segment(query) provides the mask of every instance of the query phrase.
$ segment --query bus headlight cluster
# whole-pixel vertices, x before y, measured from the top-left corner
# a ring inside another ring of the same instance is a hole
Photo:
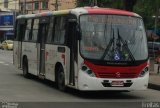
[[[147,67],[145,67],[141,72],[139,75],[139,77],[141,77],[145,76],[145,74],[149,72],[149,68]]]
[[[92,77],[96,77],[95,73],[85,65],[84,64],[81,66],[81,70],[86,73],[90,76]]]

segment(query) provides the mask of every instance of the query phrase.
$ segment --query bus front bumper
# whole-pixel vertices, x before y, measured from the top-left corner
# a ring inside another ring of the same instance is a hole
[[[121,91],[125,91],[142,90],[146,90],[148,86],[149,75],[149,71],[144,77],[132,78],[117,79],[111,78],[113,79],[109,78],[102,78],[92,77],[85,73],[86,72],[80,71],[79,70],[78,81],[78,89],[84,91],[99,91],[110,90]],[[111,82],[123,82],[123,84],[121,85],[116,86]]]

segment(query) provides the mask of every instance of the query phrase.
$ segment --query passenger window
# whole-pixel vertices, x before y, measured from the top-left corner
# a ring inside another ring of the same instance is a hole
[[[55,29],[54,42],[56,44],[64,44],[65,42],[65,31],[66,21],[65,17],[59,17],[55,18]]]
[[[38,33],[39,23],[39,19],[34,19],[32,33],[32,41],[36,42],[37,41]]]
[[[50,18],[44,17],[40,19],[39,23],[38,36],[38,42],[44,42],[45,43],[47,38],[49,26],[49,22]]]
[[[54,17],[50,18],[49,28],[48,35],[46,41],[48,43],[52,43],[53,41],[54,27],[53,29],[54,21]]]
[[[28,41],[30,36],[31,36],[31,29],[32,19],[29,19],[27,22],[27,27],[26,28],[24,41]]]

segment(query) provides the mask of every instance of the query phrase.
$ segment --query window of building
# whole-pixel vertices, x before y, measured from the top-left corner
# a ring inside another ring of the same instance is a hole
[[[32,10],[32,3],[26,3],[26,10]]]
[[[34,9],[37,10],[39,9],[39,2],[38,1],[34,3]]]
[[[43,1],[42,4],[42,9],[48,9],[48,2],[47,1]]]
[[[4,0],[4,8],[8,8],[8,0]]]

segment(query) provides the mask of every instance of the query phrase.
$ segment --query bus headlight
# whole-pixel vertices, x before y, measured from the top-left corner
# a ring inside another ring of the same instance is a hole
[[[88,68],[87,66],[83,64],[81,67],[81,70],[86,73],[90,76],[92,77],[96,77],[95,73],[90,69],[89,70],[89,66]]]
[[[145,67],[141,72],[139,75],[139,77],[141,77],[145,76],[145,74],[149,72],[149,68],[147,67]]]

